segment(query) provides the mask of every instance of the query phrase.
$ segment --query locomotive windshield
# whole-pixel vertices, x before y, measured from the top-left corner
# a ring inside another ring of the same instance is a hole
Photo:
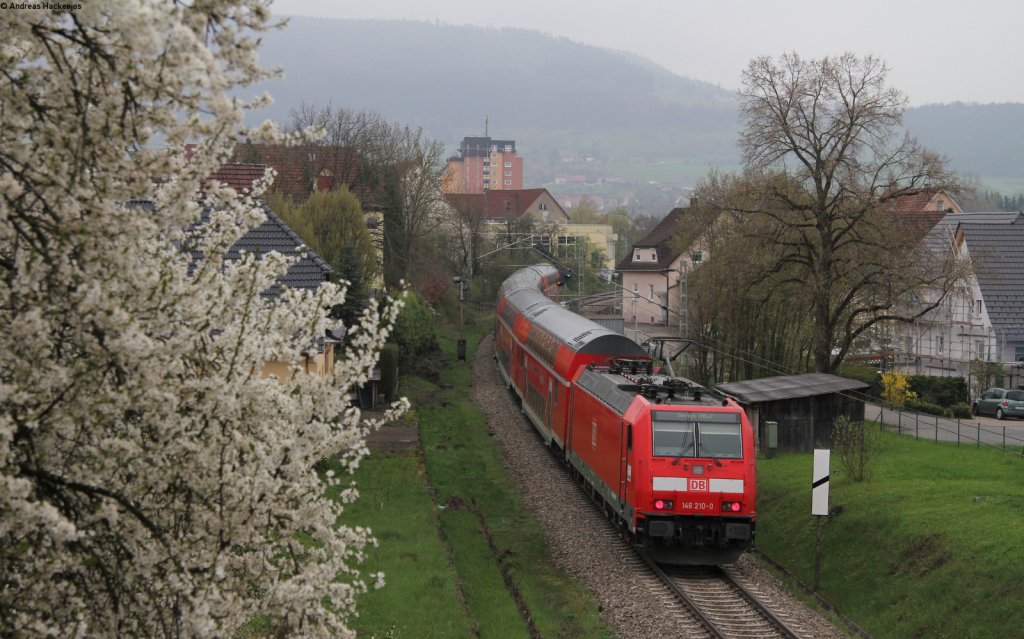
[[[654,410],[652,414],[653,442],[654,456],[671,457],[704,457],[734,459],[742,459],[741,414],[734,412],[690,412]]]

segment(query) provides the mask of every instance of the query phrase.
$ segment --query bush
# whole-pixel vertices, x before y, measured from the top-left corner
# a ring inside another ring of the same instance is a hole
[[[949,409],[951,416],[956,418],[969,419],[973,417],[971,407],[968,403],[960,402],[952,405]]]
[[[906,409],[913,410],[933,415],[942,416],[947,416],[947,412],[945,408],[937,404],[919,399],[912,399],[906,402],[905,407]]]
[[[881,451],[880,429],[874,426],[869,427],[862,421],[854,421],[845,415],[840,415],[834,422],[832,433],[832,445],[837,454],[844,469],[854,481],[864,481],[868,476],[869,468],[874,459],[878,457]]]
[[[907,377],[901,373],[896,371],[888,371],[881,375],[883,390],[883,399],[889,404],[895,407],[902,407],[913,401],[917,398],[917,394],[910,389]]]
[[[399,358],[399,346],[394,343],[387,343],[382,347],[379,360],[379,364],[381,372],[380,387],[381,392],[385,395],[388,401],[392,401],[397,397]]]
[[[843,364],[839,372],[840,376],[862,382],[868,384],[869,388],[864,391],[866,394],[875,399],[880,399],[882,395],[882,388],[881,377],[878,369],[870,366],[851,364]]]
[[[943,377],[920,375],[914,375],[909,377],[910,388],[916,393],[921,400],[945,407],[950,407],[959,402],[965,402],[968,398],[968,389],[964,377]]]
[[[409,291],[404,294],[405,305],[398,317],[395,328],[395,340],[399,346],[402,362],[413,363],[413,358],[433,352],[439,349],[434,312],[422,298],[413,292]]]

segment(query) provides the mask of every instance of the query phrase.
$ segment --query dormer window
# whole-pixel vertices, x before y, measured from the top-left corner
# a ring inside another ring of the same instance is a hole
[[[657,261],[657,255],[656,250],[652,250],[651,252],[651,256],[650,257],[651,261]]]

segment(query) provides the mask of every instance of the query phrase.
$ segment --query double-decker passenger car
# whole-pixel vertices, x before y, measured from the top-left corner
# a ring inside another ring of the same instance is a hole
[[[732,562],[753,543],[756,517],[756,478],[752,427],[741,408],[733,401],[688,380],[655,373],[649,354],[633,341],[565,309],[553,300],[561,276],[553,266],[540,265],[516,271],[499,289],[494,353],[503,377],[521,401],[522,409],[540,434],[636,546],[658,562],[712,564]]]

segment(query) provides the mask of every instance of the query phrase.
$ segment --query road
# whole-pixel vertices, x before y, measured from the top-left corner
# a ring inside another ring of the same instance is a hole
[[[1024,446],[1024,420],[1008,419],[1003,420],[987,417],[975,417],[971,419],[957,419],[940,417],[911,411],[899,411],[882,407],[876,404],[865,403],[865,419],[881,421],[890,430],[921,439],[954,442],[973,445],[985,444],[1002,448]]]

